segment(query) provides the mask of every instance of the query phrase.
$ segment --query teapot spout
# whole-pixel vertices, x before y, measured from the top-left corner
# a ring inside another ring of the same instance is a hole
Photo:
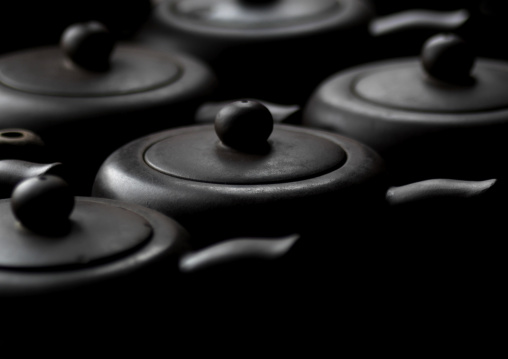
[[[432,179],[406,185],[393,187],[389,188],[386,194],[386,200],[390,206],[397,206],[407,204],[431,201],[436,200],[452,200],[475,198],[481,198],[497,183],[498,179],[492,179],[481,181],[470,181],[447,179]]]
[[[412,29],[422,28],[437,31],[451,31],[456,29],[463,25],[470,17],[470,13],[465,9],[460,9],[452,11],[437,11],[421,9],[414,9],[399,12],[392,14],[379,17],[370,24],[369,30],[372,36],[376,37],[389,35],[393,33],[402,33]]]
[[[197,251],[191,252],[184,255],[180,258],[179,265],[180,272],[193,272],[227,263],[234,262],[246,259],[274,260],[283,256],[288,253],[300,237],[297,233],[285,237],[268,239],[264,238],[240,238],[228,240]]]

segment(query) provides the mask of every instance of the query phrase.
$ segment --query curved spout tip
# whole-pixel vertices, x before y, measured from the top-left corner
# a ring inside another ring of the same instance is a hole
[[[412,29],[425,28],[432,29],[438,31],[451,31],[457,29],[469,19],[470,13],[465,9],[459,9],[452,11],[438,11],[423,9],[415,9],[398,12],[378,18],[371,23],[369,29],[371,35],[375,37],[386,36],[395,33],[401,33]]]
[[[287,254],[300,237],[297,233],[288,236],[279,238],[240,238],[228,240],[203,249],[198,251],[189,253],[181,257],[179,264],[179,268],[181,272],[193,272],[227,263],[234,262],[238,260],[250,259],[273,260],[282,257]]]
[[[480,198],[486,193],[497,183],[497,179],[492,179],[481,181],[469,181],[446,179],[432,179],[397,187],[391,187],[386,194],[386,199],[389,205],[400,205],[436,199],[447,199],[476,198]]]

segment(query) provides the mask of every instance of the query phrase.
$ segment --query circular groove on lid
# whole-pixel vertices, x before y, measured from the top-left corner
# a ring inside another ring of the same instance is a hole
[[[70,218],[72,222],[72,228],[69,234],[59,237],[52,237],[40,235],[25,229],[15,220],[10,207],[10,202],[6,200],[0,203],[0,262],[0,268],[5,268],[23,270],[44,270],[87,266],[106,261],[131,252],[148,242],[152,235],[152,227],[146,220],[139,215],[120,207],[81,200],[76,202],[76,206]]]
[[[108,70],[99,72],[87,71],[71,64],[60,49],[56,47],[49,47],[19,52],[4,56],[0,60],[0,83],[8,87],[25,92],[43,95],[74,97],[94,97],[122,95],[147,91],[165,86],[177,81],[183,71],[180,65],[169,56],[152,51],[132,47],[118,46],[112,56],[111,66]]]
[[[380,66],[357,77],[352,84],[352,91],[359,97],[365,100],[382,106],[418,112],[447,113],[469,113],[495,110],[508,107],[508,84],[508,66],[502,68],[498,66],[486,63],[476,67],[473,73],[476,82],[470,86],[457,86],[438,83],[428,79],[417,62],[411,62],[404,64],[399,64],[395,67],[389,66]]]
[[[224,146],[218,139],[212,126],[204,126],[199,129],[168,137],[150,146],[144,153],[145,162],[151,167],[158,171],[174,177],[195,181],[222,184],[259,184],[278,183],[296,181],[314,177],[331,171],[341,166],[346,160],[347,154],[340,146],[322,137],[275,126],[273,132],[268,141],[270,149],[265,153],[247,153]]]

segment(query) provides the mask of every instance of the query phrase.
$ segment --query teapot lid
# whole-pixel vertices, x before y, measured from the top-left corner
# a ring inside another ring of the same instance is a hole
[[[306,22],[320,16],[326,16],[331,12],[338,11],[341,7],[340,2],[333,0],[316,0],[312,1],[302,0],[188,0],[175,2],[171,9],[177,14],[187,19],[222,27],[256,28],[273,27],[277,27],[297,23]]]
[[[117,205],[113,202],[103,203],[83,198],[74,198],[67,183],[57,176],[44,175],[30,178],[20,183],[13,192],[11,200],[0,200],[0,247],[0,268],[16,270],[28,270],[80,268],[117,259],[142,247],[152,238],[153,229],[148,220],[139,214]]]
[[[0,59],[0,84],[20,91],[42,95],[74,97],[88,97],[121,95],[142,92],[169,85],[179,79],[182,69],[178,62],[169,56],[153,51],[131,46],[114,46],[113,37],[102,24],[95,22],[70,25],[62,35],[60,47],[45,47],[21,51],[4,55]]]
[[[508,64],[498,61],[491,61],[484,59],[476,59],[469,45],[457,35],[451,34],[439,34],[430,38],[423,46],[420,61],[389,61],[367,67],[365,71],[357,76],[352,85],[352,91],[360,98],[371,103],[391,108],[416,112],[443,113],[469,113],[495,110],[508,107],[508,98],[505,94],[508,90]]]
[[[293,131],[290,126],[274,126],[271,113],[265,106],[255,100],[239,100],[226,105],[216,116],[215,127],[206,125],[191,128],[191,131],[179,131],[152,144],[144,153],[144,160],[152,168],[167,175],[193,181],[221,184],[261,184],[290,182],[315,177],[332,171],[342,166],[347,158],[346,152],[337,144],[325,138],[300,131]]]

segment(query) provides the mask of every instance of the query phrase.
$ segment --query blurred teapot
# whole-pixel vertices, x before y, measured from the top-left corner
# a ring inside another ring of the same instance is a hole
[[[88,194],[97,168],[108,154],[122,144],[144,133],[149,133],[158,129],[190,123],[196,107],[216,86],[216,78],[204,63],[187,55],[162,53],[138,46],[126,44],[116,44],[111,32],[97,21],[70,25],[62,35],[60,47],[50,46],[28,49],[0,56],[0,128],[23,128],[37,133],[53,153],[58,154],[60,160],[71,168],[70,173],[77,174],[72,183],[81,194]]]

